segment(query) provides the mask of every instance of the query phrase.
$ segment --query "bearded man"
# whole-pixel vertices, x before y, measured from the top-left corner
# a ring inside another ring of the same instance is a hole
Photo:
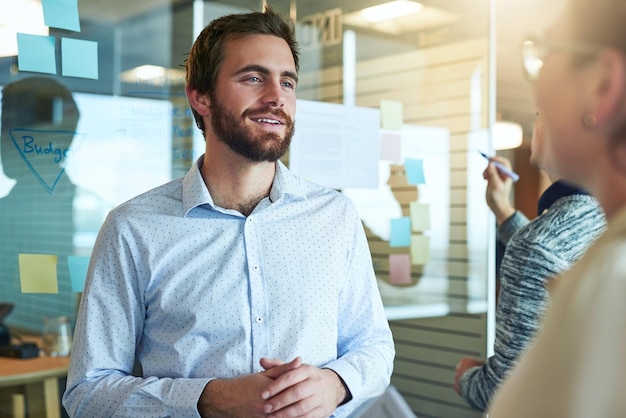
[[[225,16],[210,23],[197,38],[187,60],[187,96],[198,126],[206,139],[206,150],[185,176],[135,197],[112,211],[102,227],[93,250],[78,318],[64,404],[70,416],[237,417],[346,417],[364,401],[383,392],[390,380],[395,352],[392,337],[380,297],[362,224],[353,204],[343,194],[297,178],[278,160],[287,150],[294,131],[298,58],[293,26],[268,7],[265,11]],[[140,365],[141,373],[132,374],[134,364]]]

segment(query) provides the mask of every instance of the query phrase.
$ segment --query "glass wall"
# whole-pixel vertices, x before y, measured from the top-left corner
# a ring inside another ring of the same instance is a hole
[[[490,151],[489,129],[493,118],[490,0],[403,2],[414,7],[401,16],[385,18],[386,10],[370,10],[385,0],[268,0],[181,1],[171,0],[81,0],[76,3],[47,0],[18,0],[0,4],[1,42],[14,48],[0,51],[0,84],[2,91],[0,198],[0,301],[15,305],[5,321],[13,333],[41,333],[45,317],[67,316],[73,321],[83,285],[86,266],[98,229],[110,209],[133,196],[184,174],[203,151],[204,142],[193,120],[184,93],[184,60],[196,34],[211,20],[226,13],[260,10],[266,2],[296,21],[297,36],[302,50],[296,136],[286,163],[299,175],[343,191],[355,202],[364,222],[379,283],[396,339],[398,354],[393,382],[418,415],[448,417],[473,415],[451,389],[454,365],[460,355],[486,356],[490,334],[488,310],[492,304],[492,220],[484,203],[483,161],[477,151]]]

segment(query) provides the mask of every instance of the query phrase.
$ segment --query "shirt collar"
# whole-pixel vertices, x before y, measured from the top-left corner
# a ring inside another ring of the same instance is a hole
[[[194,208],[199,206],[206,205],[215,208],[214,202],[201,174],[201,168],[204,158],[204,154],[197,159],[183,179],[182,202],[185,215]],[[276,171],[269,196],[271,202],[275,203],[288,196],[298,199],[306,199],[306,194],[304,185],[301,179],[293,174],[281,161],[277,161],[276,166]]]
[[[295,175],[279,160],[276,165],[277,168],[271,190],[269,195],[271,202],[276,202],[288,195],[297,199],[306,199],[306,194],[303,182],[300,178]]]
[[[587,195],[588,193],[584,190],[578,187],[563,181],[556,181],[544,191],[538,202],[538,215],[540,215],[551,206],[554,202],[563,197],[576,194]]]
[[[184,177],[182,183],[182,198],[183,210],[186,216],[193,208],[204,205],[214,206],[213,200],[203,180],[200,169],[203,163],[204,155],[203,155],[198,158]]]

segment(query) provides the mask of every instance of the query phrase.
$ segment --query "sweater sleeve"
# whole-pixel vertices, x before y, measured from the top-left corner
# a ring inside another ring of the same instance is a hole
[[[498,227],[497,232],[497,239],[505,246],[507,245],[511,237],[518,231],[529,223],[529,221],[524,214],[519,211],[517,211],[508,218]]]
[[[549,298],[545,285],[548,280],[568,269],[571,265],[587,248],[604,228],[604,221],[601,213],[594,204],[583,201],[572,203],[561,208],[554,208],[549,215],[537,218],[512,236],[507,246],[501,266],[501,285],[496,314],[496,333],[493,356],[489,357],[483,366],[472,368],[465,372],[460,380],[461,393],[466,402],[474,408],[483,411],[487,409],[495,391],[507,375],[524,349],[528,346],[539,329]]]
[[[460,383],[463,397],[474,408],[483,411],[487,409],[491,397],[523,349],[528,344],[538,328],[541,314],[544,310],[548,296],[544,284],[547,277],[552,277],[560,270],[565,269],[564,263],[537,243],[525,251],[523,247],[512,240],[506,251],[502,266],[502,284],[497,308],[496,341],[494,347],[494,353],[483,366],[468,370],[462,377]]]

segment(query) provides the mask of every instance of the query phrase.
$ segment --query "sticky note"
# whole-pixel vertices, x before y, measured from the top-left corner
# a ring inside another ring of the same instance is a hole
[[[405,285],[411,283],[411,263],[409,254],[389,254],[389,283],[397,285]]]
[[[401,135],[400,131],[395,131],[381,130],[381,160],[397,161],[401,161],[402,157],[401,139]]]
[[[382,100],[380,103],[381,125],[381,128],[387,130],[401,130],[403,123],[403,106],[402,102],[386,100]]]
[[[57,266],[58,257],[56,255],[38,254],[19,254],[19,266],[21,286],[22,293],[58,293]]]
[[[88,267],[90,259],[90,257],[86,256],[68,256],[68,264],[72,289],[75,292],[81,292],[83,291]]]
[[[420,232],[425,231],[430,229],[430,208],[428,204],[424,204],[416,202],[410,202],[410,212],[412,231],[415,232]]]
[[[391,234],[389,243],[391,247],[407,247],[411,245],[411,232],[410,217],[401,217],[403,218],[391,219]]]
[[[411,243],[410,247],[411,259],[411,263],[414,265],[423,265],[427,264],[430,260],[430,241],[428,236],[415,234],[411,236]]]
[[[98,79],[98,46],[97,42],[78,39],[66,38],[62,38],[61,43],[61,52],[62,74],[64,76],[76,77],[94,79]]]
[[[42,3],[44,15],[44,22],[46,26],[78,32],[80,32],[80,26],[78,8],[78,0],[42,0]]]
[[[423,160],[415,159],[405,159],[405,169],[409,185],[410,184],[425,184],[425,181],[423,165]]]
[[[51,36],[46,36],[17,33],[18,51],[18,69],[21,71],[27,71],[51,74],[56,74],[55,38]]]

